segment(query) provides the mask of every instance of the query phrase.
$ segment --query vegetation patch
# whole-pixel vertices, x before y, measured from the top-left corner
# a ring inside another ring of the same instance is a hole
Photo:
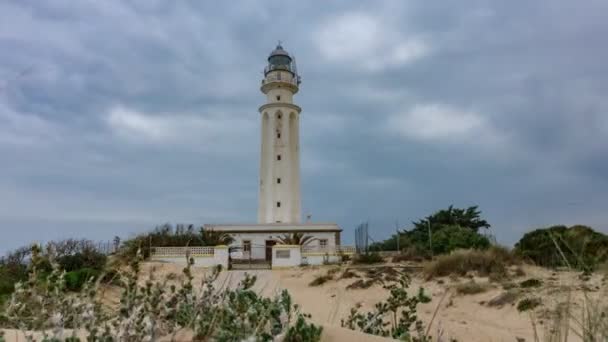
[[[406,251],[406,255],[410,255],[419,258],[426,258],[436,255],[449,253],[458,249],[487,249],[490,245],[490,239],[480,231],[489,228],[490,224],[485,220],[481,218],[481,213],[476,206],[461,209],[451,206],[446,209],[438,211],[429,216],[414,222],[411,228],[401,231],[384,241],[370,245],[370,250],[388,250],[393,251],[398,250],[398,246]]]
[[[459,250],[447,255],[440,256],[434,261],[428,264],[424,269],[427,279],[431,279],[437,277],[450,276],[454,275],[459,276],[464,276],[471,272],[475,272],[480,276],[488,276],[492,275],[496,279],[503,278],[507,273],[507,267],[515,261],[507,249],[494,246],[486,250]]]
[[[353,262],[356,264],[369,264],[380,263],[384,262],[384,259],[377,253],[372,252],[370,253],[362,254],[358,254],[355,258]]]
[[[521,312],[532,310],[541,305],[542,301],[538,298],[534,297],[530,298],[526,298],[519,301],[517,305],[517,310]]]
[[[39,274],[37,266],[42,264],[43,256],[33,250],[28,269],[28,279],[18,285],[11,297],[10,303],[0,315],[3,319],[1,327],[24,330],[45,331],[44,341],[59,341],[64,329],[71,329],[85,333],[89,341],[155,341],[170,337],[179,330],[187,329],[193,333],[193,340],[202,341],[271,341],[279,338],[284,341],[306,341],[315,342],[320,340],[322,328],[309,322],[310,316],[302,313],[287,291],[282,291],[278,296],[271,298],[262,297],[252,290],[257,278],[248,275],[234,288],[215,289],[221,267],[216,268],[202,279],[200,287],[193,284],[193,277],[190,263],[183,270],[184,277],[178,285],[166,286],[168,280],[156,281],[153,271],[143,285],[138,284],[141,254],[137,254],[127,269],[119,272],[121,297],[119,309],[107,312],[94,294],[100,290],[98,283],[86,282],[78,294],[67,294],[65,290],[66,282],[57,263],[52,263],[52,270],[43,283],[38,283]],[[79,341],[73,337],[65,341]]]
[[[490,288],[486,285],[480,284],[476,282],[472,281],[469,282],[465,283],[464,283],[457,285],[456,285],[455,289],[458,294],[465,295],[473,295],[485,292]]]
[[[519,291],[513,290],[509,290],[504,292],[493,298],[487,302],[487,306],[494,307],[503,307],[503,306],[508,304],[512,305],[518,299],[520,295]]]
[[[347,269],[341,274],[340,279],[344,279],[359,278],[359,275],[355,272],[349,269]]]
[[[369,279],[365,280],[363,279],[359,279],[354,282],[346,287],[346,289],[365,289],[369,288],[375,284],[377,283],[377,281],[373,279]]]
[[[542,285],[542,281],[538,279],[534,278],[530,278],[520,283],[520,287],[525,288],[532,288],[539,287]]]
[[[407,275],[403,275],[398,284],[390,289],[390,296],[386,301],[375,304],[375,310],[365,313],[359,312],[360,304],[352,308],[348,317],[341,320],[341,326],[349,329],[380,336],[389,337],[403,341],[430,341],[425,331],[422,321],[417,318],[417,305],[420,303],[427,303],[431,300],[424,292],[421,287],[414,296],[410,296],[407,291],[411,282]]]
[[[333,279],[334,278],[330,275],[320,275],[322,276],[317,276],[314,280],[309,283],[309,286],[319,286]]]
[[[515,252],[523,258],[531,261],[540,266],[547,267],[563,267],[574,268],[582,270],[594,270],[599,265],[608,260],[608,235],[597,232],[590,227],[579,225],[568,227],[561,225],[538,229],[525,234],[515,245]]]

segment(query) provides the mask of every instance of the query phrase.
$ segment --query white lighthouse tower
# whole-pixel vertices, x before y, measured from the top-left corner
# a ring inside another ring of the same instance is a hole
[[[250,267],[260,262],[264,265],[282,266],[308,264],[320,264],[339,259],[342,229],[335,223],[301,222],[300,159],[299,124],[301,108],[294,104],[293,97],[299,91],[300,80],[293,57],[288,54],[279,43],[269,56],[260,88],[267,100],[259,109],[261,124],[261,150],[259,182],[258,224],[247,223],[241,224],[205,224],[204,229],[226,232],[234,239],[230,245],[230,264],[233,269],[241,262]],[[296,242],[296,235],[307,239],[305,248]]]
[[[268,64],[264,70],[264,78],[261,85],[261,90],[266,96],[266,103],[259,108],[261,116],[261,149],[259,195],[258,223],[262,224],[273,223],[301,223],[299,143],[299,116],[302,108],[294,104],[293,97],[299,90],[300,79],[293,59],[283,48],[279,42],[268,58]]]

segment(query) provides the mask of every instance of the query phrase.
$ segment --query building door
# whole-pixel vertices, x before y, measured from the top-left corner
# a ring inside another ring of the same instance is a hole
[[[265,243],[266,250],[265,259],[270,262],[272,261],[272,245],[273,247],[276,243],[276,241],[272,240],[266,240]]]

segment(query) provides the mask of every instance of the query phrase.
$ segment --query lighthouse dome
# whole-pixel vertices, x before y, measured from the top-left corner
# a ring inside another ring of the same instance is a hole
[[[280,43],[279,43],[274,50],[273,50],[268,58],[269,64],[273,66],[289,66],[292,60],[288,52],[284,50]]]

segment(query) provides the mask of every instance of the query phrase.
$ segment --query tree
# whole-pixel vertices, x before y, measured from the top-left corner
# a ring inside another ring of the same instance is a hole
[[[447,253],[457,248],[474,248],[478,249],[485,248],[490,244],[488,238],[479,233],[482,228],[488,229],[491,225],[485,220],[481,218],[481,212],[476,205],[463,209],[455,208],[451,205],[446,209],[440,210],[422,219],[412,222],[413,227],[408,230],[404,230],[394,234],[388,239],[371,245],[370,250],[397,250],[397,238],[401,250],[408,250],[417,256],[430,255],[432,245],[433,254]]]
[[[295,233],[288,234],[284,234],[282,237],[278,238],[278,239],[281,244],[290,245],[299,245],[303,246],[306,245],[311,242],[314,241],[314,237],[309,235],[305,235],[304,233],[300,232],[293,232]]]
[[[204,246],[228,245],[235,240],[227,233],[222,231],[217,231],[210,229],[205,229],[202,227],[200,228],[201,238],[202,242]]]

